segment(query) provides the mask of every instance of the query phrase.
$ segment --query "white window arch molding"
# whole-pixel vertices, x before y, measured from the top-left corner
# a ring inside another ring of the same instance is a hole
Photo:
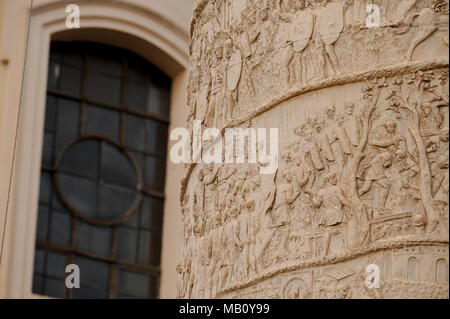
[[[173,78],[189,67],[188,30],[184,30],[175,17],[163,16],[161,4],[166,1],[132,0],[123,1],[97,0],[77,0],[81,13],[81,29],[67,29],[65,24],[67,16],[65,9],[70,1],[60,1],[41,1],[42,5],[32,9],[31,14],[26,63],[19,122],[18,135],[7,229],[3,254],[2,272],[6,272],[4,291],[7,298],[23,298],[36,297],[32,292],[33,270],[39,191],[40,170],[44,127],[46,91],[50,45],[52,41],[93,41],[125,48],[142,56]]]

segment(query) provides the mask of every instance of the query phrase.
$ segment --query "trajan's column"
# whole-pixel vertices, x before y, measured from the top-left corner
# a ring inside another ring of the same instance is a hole
[[[448,298],[449,147],[448,0],[196,0],[194,5],[190,47],[193,67],[189,83],[189,128],[195,132],[195,122],[203,127],[228,128],[278,128],[278,169],[272,174],[259,174],[264,162],[245,164],[191,163],[181,189],[183,221],[182,255],[178,267],[178,293],[180,298]],[[216,141],[204,141],[203,152],[207,152]],[[246,161],[252,158],[250,148],[244,148]]]

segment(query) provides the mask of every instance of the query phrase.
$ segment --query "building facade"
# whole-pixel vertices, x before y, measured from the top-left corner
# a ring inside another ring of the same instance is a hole
[[[2,246],[0,272],[0,298],[78,297],[91,298],[170,298],[176,297],[176,265],[179,258],[179,238],[181,219],[179,201],[179,181],[184,175],[184,167],[174,165],[166,155],[170,146],[167,133],[174,127],[184,127],[186,119],[186,92],[189,64],[189,24],[192,7],[191,1],[123,0],[116,1],[14,0],[0,0],[0,170],[0,235]],[[80,267],[81,290],[65,289],[66,264],[76,264]],[[73,15],[73,3],[79,7],[80,27],[72,29]]]
[[[189,80],[189,125],[193,131],[195,119],[205,127],[219,128],[223,134],[230,128],[278,128],[278,170],[273,174],[258,174],[265,161],[243,164],[191,164],[182,185],[183,237],[183,256],[178,267],[178,297],[187,298],[448,298],[448,128],[449,124],[448,59],[448,0],[392,1],[238,0],[228,1],[196,0],[190,29],[192,70]],[[207,140],[203,152],[213,149],[214,141]],[[251,159],[251,151],[244,149],[247,160]]]

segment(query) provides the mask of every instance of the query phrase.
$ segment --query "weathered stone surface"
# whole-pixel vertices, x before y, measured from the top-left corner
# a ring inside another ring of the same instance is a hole
[[[200,0],[196,3],[191,28],[191,55],[193,66],[189,88],[190,124],[199,119],[207,127],[277,127],[279,131],[279,166],[275,175],[258,175],[258,164],[192,164],[182,186],[182,201],[184,222],[183,253],[179,266],[179,298],[448,298],[448,161],[449,92],[448,87],[448,0],[373,1],[380,9],[380,27],[366,28],[366,1],[270,0]],[[376,265],[379,270],[380,286],[374,288],[366,282],[368,265]]]

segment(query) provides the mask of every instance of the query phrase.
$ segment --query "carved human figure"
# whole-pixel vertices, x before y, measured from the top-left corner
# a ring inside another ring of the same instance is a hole
[[[305,165],[306,161],[302,160],[303,159],[299,156],[294,159],[295,166],[293,168],[294,181],[296,184],[298,188],[302,189],[306,186],[309,181],[312,174],[312,171],[309,166]]]
[[[260,230],[260,218],[261,210],[254,210],[249,213],[248,222],[248,233],[247,242],[249,254],[249,274],[255,275],[259,273],[260,269],[259,264],[257,259],[258,253],[257,249],[258,249],[257,235]]]
[[[344,12],[343,3],[338,2],[334,2],[329,4],[325,7],[320,10],[319,15],[318,29],[325,47],[326,57],[327,61],[329,62],[335,76],[340,70],[338,59],[334,50],[334,45],[339,38],[343,29],[344,25]]]
[[[432,189],[435,199],[440,205],[444,207],[449,205],[449,158],[448,154],[443,154],[438,157],[435,163],[432,164],[431,170],[433,178],[433,182]]]
[[[377,185],[377,190],[374,201],[379,207],[385,207],[386,202],[389,192],[391,185],[389,181],[388,177],[386,173],[387,169],[392,166],[393,160],[393,155],[389,152],[384,152],[379,154],[372,160],[371,165],[368,170],[365,177],[363,185],[359,188],[358,195],[361,196],[367,193],[371,190],[374,183]]]
[[[271,188],[268,194],[265,199],[262,211],[259,215],[260,219],[259,226],[259,230],[256,236],[257,247],[256,248],[256,256],[257,262],[262,263],[262,258],[272,239],[274,235],[275,229],[272,222],[272,217],[271,215],[274,201],[277,189],[275,182],[278,172],[278,171],[274,174]]]
[[[293,26],[290,31],[294,33],[291,36],[293,43],[293,49],[295,54],[294,58],[294,62],[295,78],[297,83],[307,83],[307,67],[306,54],[305,49],[309,43],[311,38],[314,24],[314,17],[310,9],[308,8],[305,9],[305,1],[296,1],[295,6],[296,12],[293,17],[292,22]]]
[[[357,116],[354,114],[355,108],[355,107],[354,103],[346,103],[345,106],[345,115],[343,125],[345,132],[351,143],[355,148],[358,144],[359,140],[359,125]]]
[[[313,57],[312,59],[313,63],[312,63],[315,71],[314,74],[315,74],[314,78],[320,80],[324,79],[326,76],[326,63],[324,55],[324,45],[322,40],[321,39],[320,35],[318,35],[313,39],[311,40],[313,44],[312,46],[313,50]]]
[[[397,133],[397,124],[394,120],[390,119],[384,119],[383,126],[385,130],[385,134],[381,138],[369,140],[369,144],[376,147],[385,148],[392,152],[394,152],[399,149],[403,149],[407,151],[406,138],[400,134]]]
[[[315,147],[318,147],[321,157],[321,158],[325,159],[321,161],[324,163],[328,163],[326,165],[336,160],[331,146],[329,141],[328,136],[327,130],[325,130],[325,122],[319,119],[315,119],[313,124],[315,129]]]
[[[211,250],[212,248],[210,236],[211,236],[211,231],[202,236],[197,238],[197,245],[195,248],[196,252],[195,253],[198,257],[198,269],[196,269],[196,284],[195,295],[199,298],[208,298],[209,296],[208,291],[209,293],[208,286],[209,282],[205,281],[205,278],[210,277],[208,268],[210,264],[211,260]]]
[[[276,0],[276,7],[279,11],[279,12],[283,13],[287,13],[291,11],[294,7],[293,4],[293,0]]]
[[[224,226],[224,233],[225,245],[228,258],[228,266],[227,277],[225,281],[226,283],[230,284],[233,282],[233,278],[237,279],[238,269],[238,259],[240,251],[242,251],[243,245],[240,240],[239,236],[240,230],[240,225],[236,215],[227,215],[226,222]]]
[[[320,190],[317,194],[312,197],[314,206],[318,208],[324,207],[323,215],[319,224],[327,227],[336,225],[341,223],[343,219],[343,206],[346,201],[339,186],[337,186],[337,176],[335,172],[327,174],[324,179],[326,186]]]
[[[323,240],[323,253],[327,254],[329,249],[331,235],[336,233],[337,230],[335,226],[341,224],[343,220],[343,206],[348,205],[341,188],[337,184],[337,176],[335,172],[331,172],[324,176],[325,187],[319,190],[317,194],[313,194],[312,199],[313,205],[318,209],[323,207],[321,221],[320,219],[319,225],[323,226],[326,231]]]
[[[393,163],[390,168],[386,170],[386,174],[387,178],[386,182],[381,184],[388,187],[389,191],[386,197],[386,207],[392,210],[399,209],[399,210],[412,204],[417,204],[411,202],[410,198],[406,195],[405,189],[405,185],[409,183],[410,176],[409,171],[418,164],[411,159],[410,159],[408,155],[405,150],[399,148],[393,156]]]
[[[229,215],[234,214],[235,211],[240,212],[239,208],[234,206],[235,196],[236,198],[237,190],[241,188],[240,187],[236,187],[236,179],[232,176],[229,180],[230,190],[227,195],[226,200],[226,213]]]
[[[243,62],[242,59],[242,55],[239,49],[236,48],[230,39],[225,45],[226,55],[225,61],[226,77],[226,101],[225,106],[226,108],[223,115],[226,124],[228,122],[232,119],[234,108],[237,103],[239,98],[237,93],[239,92],[238,87],[241,79]]]
[[[430,103],[422,105],[421,123],[420,132],[423,137],[433,136],[439,134],[440,127],[443,121],[442,115],[439,112],[438,107]]]
[[[345,155],[351,155],[352,152],[350,142],[342,127],[338,125],[335,118],[336,114],[336,110],[335,105],[331,107],[327,108],[326,113],[327,117],[325,127],[325,131],[327,138],[328,142],[331,146],[332,152],[338,166],[336,169],[342,170],[345,162]]]
[[[194,225],[195,231],[201,234],[203,232],[204,222],[204,214],[205,210],[204,207],[205,193],[204,174],[202,169],[200,169],[197,175],[198,181],[194,193],[193,213]]]
[[[249,214],[244,211],[243,213],[241,210],[241,214],[238,217],[240,227],[239,238],[242,244],[242,250],[239,256],[238,273],[238,277],[241,281],[248,277],[249,263],[249,223]]]
[[[264,56],[271,48],[276,29],[276,26],[269,17],[269,7],[263,7],[259,12],[259,22],[257,25],[257,30],[253,38],[256,40],[253,41],[256,48],[254,50],[255,54],[255,60],[253,64],[253,67],[260,64]]]
[[[207,216],[214,212],[214,203],[215,205],[214,196],[217,185],[217,171],[219,171],[214,168],[214,164],[210,163],[204,167],[204,176],[203,181],[205,189],[204,193],[204,197],[203,214]]]
[[[273,217],[272,222],[273,227],[274,227],[281,231],[280,248],[279,255],[281,256],[287,252],[287,242],[289,237],[291,226],[291,205],[298,197],[300,193],[300,190],[296,190],[294,186],[295,185],[292,180],[292,172],[289,170],[285,170],[282,174],[282,180],[280,184],[276,186],[276,194],[274,200],[272,213]]]
[[[213,56],[210,63],[210,69],[211,87],[209,97],[209,103],[205,123],[206,127],[221,127],[222,113],[223,105],[225,98],[224,70],[223,47],[216,47],[213,52]]]
[[[193,293],[195,293],[194,289],[197,279],[198,274],[197,270],[199,266],[197,258],[197,248],[196,246],[197,242],[197,238],[194,236],[192,236],[189,242],[186,250],[184,263],[187,274],[188,279],[186,281],[187,285],[186,290],[186,297],[189,298],[193,297]]]
[[[221,220],[219,217],[215,219],[216,223],[210,228],[207,236],[210,260],[208,266],[208,285],[210,296],[217,292],[219,283],[221,278],[220,278],[223,259],[223,252],[225,248],[224,241],[223,233],[223,229],[221,226]],[[221,216],[220,211],[216,215]]]
[[[313,130],[312,123],[309,121],[308,123],[304,123],[301,127],[296,129],[295,133],[298,137],[299,149],[306,155],[304,156],[309,156],[313,164],[316,171],[324,170],[324,164],[322,160],[322,156],[319,154],[320,150],[315,140],[315,133]]]
[[[181,204],[183,224],[183,240],[186,245],[189,235],[192,231],[193,223],[190,209],[189,205],[189,201],[190,197],[188,193],[183,196],[183,200]]]
[[[277,51],[276,57],[277,71],[279,72],[280,76],[281,87],[284,89],[288,89],[293,81],[294,78],[290,66],[294,56],[293,44],[289,37],[283,29],[281,32],[283,35],[283,39],[281,44],[281,48],[278,48],[278,53]]]
[[[247,239],[249,255],[249,270],[255,273],[259,273],[258,253],[261,248],[260,234],[261,226],[261,222],[260,220],[264,210],[266,197],[264,192],[260,189],[260,183],[256,182],[252,182],[251,187],[251,193],[246,203],[249,212],[248,223],[248,237]]]
[[[396,174],[401,174],[406,171],[417,165],[417,164],[409,155],[406,151],[405,149],[399,149],[395,152],[394,157],[394,166],[393,164],[394,170],[398,173]]]
[[[217,180],[219,184],[225,183],[235,174],[237,169],[236,168],[234,165],[222,164],[218,170],[217,176]]]

